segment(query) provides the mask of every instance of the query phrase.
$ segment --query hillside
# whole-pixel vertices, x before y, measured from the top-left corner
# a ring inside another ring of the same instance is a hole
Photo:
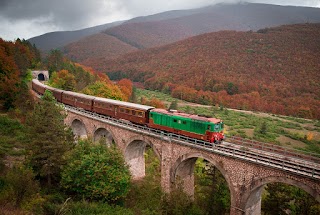
[[[320,22],[320,8],[314,8],[270,5],[266,4],[238,3],[240,4],[220,4],[192,10],[174,11],[170,11],[158,14],[142,17],[135,18],[115,27],[109,28],[102,32],[118,39],[138,49],[143,49],[153,47],[161,46],[204,33],[215,32],[223,30],[250,31],[249,30],[255,31],[262,28],[271,27],[287,24],[304,23],[308,22],[311,23]],[[67,56],[73,56],[73,59],[81,63],[82,51],[78,53],[66,48],[65,52]],[[109,56],[114,57],[114,53],[112,49],[105,48],[106,50],[101,51],[100,55],[107,59]],[[79,44],[74,45],[86,50],[100,53],[93,47],[87,46],[81,47],[82,40]],[[92,64],[88,64],[97,68],[101,65]],[[104,46],[105,40],[100,42],[100,46]],[[83,40],[90,40],[90,38],[83,38]],[[98,62],[99,58],[92,61]]]
[[[55,49],[60,48],[70,43],[91,35],[99,33],[99,32],[107,29],[108,28],[113,27],[122,23],[122,21],[118,21],[120,22],[117,22],[101,25],[74,31],[64,31],[52,32],[41,35],[28,39],[28,40],[31,44],[35,44],[39,50],[43,52],[47,52],[51,50],[51,49]]]
[[[99,65],[93,65],[101,71],[114,72],[109,74],[112,78],[128,77],[135,81],[144,82],[147,88],[160,90],[189,101],[213,104],[222,104],[232,108],[258,110],[281,114],[287,114],[310,118],[320,118],[320,72],[320,24],[298,24],[260,30],[256,32],[244,32],[226,31],[204,34],[162,47],[149,49],[125,55],[114,60],[100,59]]]
[[[65,52],[69,53],[68,57],[73,60],[76,59],[81,62],[85,64],[88,62],[94,62],[98,58],[104,58],[106,55],[109,58],[113,58],[123,54],[137,50],[138,49],[128,44],[121,41],[114,37],[101,33],[95,34],[90,36],[85,39],[82,39],[77,42],[68,44],[65,48]]]

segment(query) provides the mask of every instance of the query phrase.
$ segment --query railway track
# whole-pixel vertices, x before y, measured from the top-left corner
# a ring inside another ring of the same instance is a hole
[[[320,181],[320,158],[311,155],[307,155],[291,150],[277,146],[275,147],[271,144],[249,141],[245,141],[240,138],[230,137],[220,145],[214,145],[208,142],[187,137],[171,133],[166,133],[160,130],[150,128],[134,124],[127,121],[118,120],[107,116],[97,114],[92,112],[66,105],[64,105],[66,110],[72,112],[77,113],[96,120],[147,135],[157,137],[169,142],[173,142],[211,152],[243,160],[261,165],[263,165],[289,172],[295,174],[301,175],[315,179]]]

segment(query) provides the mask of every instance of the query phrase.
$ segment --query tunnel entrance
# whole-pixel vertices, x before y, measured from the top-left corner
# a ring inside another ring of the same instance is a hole
[[[38,75],[38,80],[41,81],[45,81],[45,77],[44,74],[40,73]]]

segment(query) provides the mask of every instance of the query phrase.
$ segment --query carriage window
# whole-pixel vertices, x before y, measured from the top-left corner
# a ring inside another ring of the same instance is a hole
[[[211,126],[209,124],[207,128],[209,131],[211,128]]]
[[[120,112],[124,112],[124,108],[120,108]]]
[[[130,111],[131,110],[127,109],[125,110],[128,115],[130,112]]]
[[[136,111],[134,110],[132,110],[132,115],[136,115]]]
[[[186,121],[183,121],[183,124],[186,124]]]
[[[177,120],[175,119],[172,121],[177,122]]]
[[[143,112],[137,112],[137,114],[140,118],[141,117],[143,116]],[[151,116],[153,116],[152,113]]]

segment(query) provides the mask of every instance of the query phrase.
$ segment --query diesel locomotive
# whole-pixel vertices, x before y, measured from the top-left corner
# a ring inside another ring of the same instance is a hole
[[[150,106],[115,100],[92,96],[74,92],[57,89],[46,85],[36,79],[32,79],[32,89],[42,96],[46,90],[50,90],[58,102],[89,111],[109,116],[118,119],[126,120],[136,124],[144,125],[153,128],[201,140],[210,142],[211,143],[220,143],[224,138],[224,132],[223,134],[224,125],[223,121],[219,119],[185,113],[174,110],[170,110],[160,109]]]

